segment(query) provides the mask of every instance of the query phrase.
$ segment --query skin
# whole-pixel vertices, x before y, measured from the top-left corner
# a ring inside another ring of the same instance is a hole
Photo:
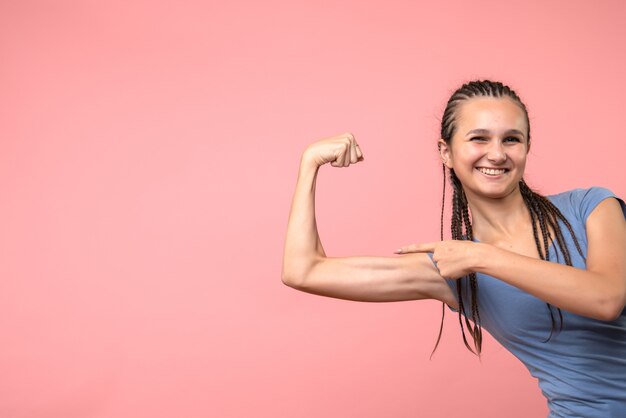
[[[320,167],[328,162],[337,167],[345,167],[363,161],[363,155],[352,134],[337,135],[311,144],[303,154],[287,230],[282,278],[284,283],[299,290],[322,295],[352,300],[381,301],[436,299],[456,308],[458,304],[444,278],[458,279],[472,272],[488,274],[525,291],[552,305],[574,313],[602,320],[611,320],[619,316],[626,304],[626,220],[616,199],[605,199],[593,210],[586,223],[588,249],[586,270],[540,260],[534,242],[530,217],[522,199],[518,184],[523,175],[529,148],[524,112],[508,98],[474,98],[463,103],[458,110],[456,132],[450,144],[440,141],[440,154],[444,164],[455,171],[464,188],[472,215],[474,235],[481,242],[459,241],[453,240],[405,246],[396,251],[399,257],[326,257],[316,227],[314,204],[316,176]],[[505,172],[490,176],[480,172],[480,168],[497,169],[505,168]],[[426,252],[432,252],[437,268],[429,259]]]

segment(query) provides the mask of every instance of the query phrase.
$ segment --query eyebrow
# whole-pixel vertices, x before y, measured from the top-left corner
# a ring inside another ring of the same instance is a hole
[[[492,132],[486,129],[474,129],[467,132],[466,136],[473,134],[487,135],[491,133]],[[523,137],[525,137],[524,133],[522,131],[515,129],[510,129],[505,132],[505,135],[515,134],[520,135]]]

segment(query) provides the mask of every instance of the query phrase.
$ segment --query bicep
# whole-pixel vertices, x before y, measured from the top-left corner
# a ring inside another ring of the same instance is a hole
[[[445,281],[439,274],[428,256],[421,253],[389,257],[324,257],[319,259],[299,284],[298,289],[309,293],[349,300],[375,302],[384,302],[429,299],[436,299],[454,305],[456,301],[449,287]]]
[[[626,299],[626,221],[619,201],[614,198],[607,198],[598,204],[587,218],[586,229],[588,245],[587,258],[587,270],[602,274],[612,280],[623,293]]]

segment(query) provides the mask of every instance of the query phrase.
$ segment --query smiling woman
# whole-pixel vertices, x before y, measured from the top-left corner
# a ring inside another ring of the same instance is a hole
[[[523,362],[535,377],[548,401],[551,417],[622,417],[626,407],[626,251],[626,205],[609,190],[599,187],[572,190],[550,196],[543,196],[533,191],[523,179],[530,143],[530,128],[526,107],[514,91],[501,83],[484,80],[467,83],[458,89],[449,100],[442,119],[441,138],[438,143],[442,163],[453,187],[451,228],[452,240],[403,247],[396,251],[401,257],[326,257],[317,231],[314,202],[317,171],[327,162],[336,167],[345,167],[363,161],[363,154],[353,135],[347,133],[312,143],[303,154],[287,230],[282,277],[284,283],[302,291],[350,300],[381,301],[436,299],[458,312],[463,339],[468,349],[480,355],[483,326],[505,347]],[[465,327],[473,339],[473,348],[466,339]]]
[[[448,169],[453,171],[464,186],[464,192],[473,199],[479,199],[483,196],[501,197],[511,194],[516,188],[523,175],[529,148],[528,123],[525,110],[512,99],[492,97],[484,97],[474,98],[459,109],[455,130],[455,141],[440,139],[439,147],[443,162]],[[476,188],[482,188],[481,192]]]

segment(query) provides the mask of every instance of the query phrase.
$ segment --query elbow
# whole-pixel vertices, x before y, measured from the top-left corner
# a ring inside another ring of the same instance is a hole
[[[298,290],[304,290],[309,283],[310,276],[313,274],[313,270],[320,260],[319,258],[315,258],[305,257],[307,258],[287,259],[283,262],[283,268],[281,274],[281,279],[284,284]]]
[[[608,300],[601,304],[602,308],[601,311],[596,319],[604,321],[613,321],[618,319],[622,314],[625,308],[626,298],[621,295],[618,297],[612,298],[612,300]]]
[[[292,276],[282,275],[282,283],[287,286],[300,291],[306,291],[308,282],[305,280],[305,276],[301,275],[296,275]]]
[[[310,274],[311,270],[311,266],[307,262],[307,268],[302,267],[304,266],[299,266],[299,268],[283,268],[281,275],[281,279],[283,284],[297,290],[303,290],[306,286],[307,278]]]
[[[603,321],[609,322],[617,320],[621,315],[623,311],[623,306],[622,309],[606,309],[602,312],[601,312],[594,318]]]
[[[301,280],[298,280],[295,275],[290,275],[286,274],[283,270],[281,277],[282,283],[287,286],[297,289],[300,285]]]
[[[618,304],[614,304],[611,306],[607,306],[604,313],[604,317],[599,319],[606,321],[614,321],[618,319],[622,314],[624,310],[624,305],[625,304],[622,303]]]

